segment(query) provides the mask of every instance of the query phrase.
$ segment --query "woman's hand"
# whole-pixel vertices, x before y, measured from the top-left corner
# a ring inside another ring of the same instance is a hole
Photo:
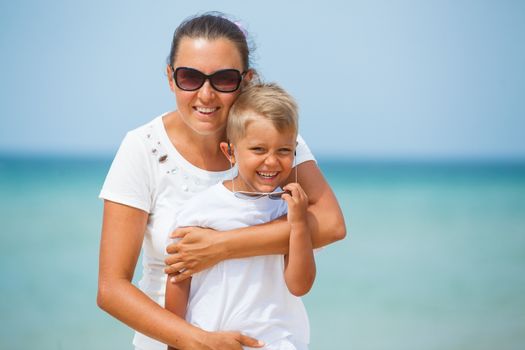
[[[221,247],[221,233],[211,229],[196,227],[184,227],[178,229],[172,233],[171,238],[181,238],[177,243],[168,244],[166,250],[169,255],[165,260],[166,267],[165,272],[170,275],[171,282],[178,282],[186,279],[190,277],[194,274],[215,265],[219,262],[225,259],[224,251]]]
[[[191,349],[214,350],[242,350],[244,346],[252,348],[260,348],[264,346],[264,342],[260,341],[248,336],[244,335],[239,332],[233,331],[220,331],[218,332],[208,332],[204,339],[203,338],[205,345],[201,348],[202,347],[193,348]]]

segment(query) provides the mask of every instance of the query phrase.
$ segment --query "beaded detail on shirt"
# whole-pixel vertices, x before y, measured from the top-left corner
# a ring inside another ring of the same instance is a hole
[[[184,192],[190,191],[189,180],[189,176],[178,166],[168,157],[168,153],[164,144],[160,140],[152,124],[150,124],[149,129],[146,134],[146,138],[147,144],[150,149],[150,153],[153,158],[158,162],[161,169],[165,174],[170,175],[177,175],[184,180],[182,184],[180,184],[181,188]],[[194,182],[199,182],[197,178]]]

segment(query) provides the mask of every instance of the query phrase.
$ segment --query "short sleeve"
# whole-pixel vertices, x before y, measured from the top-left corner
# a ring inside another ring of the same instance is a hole
[[[300,164],[304,162],[309,161],[311,160],[316,161],[312,153],[304,140],[300,135],[297,136],[296,158],[296,164]]]
[[[153,173],[144,142],[140,139],[140,135],[130,131],[125,137],[121,144],[113,161],[102,188],[99,197],[103,199],[123,204],[143,210],[150,213],[152,203],[154,187],[152,179]]]

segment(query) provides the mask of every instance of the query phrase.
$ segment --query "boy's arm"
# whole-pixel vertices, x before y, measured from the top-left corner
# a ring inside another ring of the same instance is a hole
[[[314,282],[316,273],[316,268],[311,241],[310,234],[306,225],[305,225],[305,231],[299,228],[295,229],[293,226],[290,236],[289,253],[285,257],[285,266],[284,277],[289,291],[296,296],[302,296],[309,292]]]
[[[169,283],[169,277],[166,284],[165,299],[165,308],[183,319],[185,318],[186,314],[188,300],[191,281],[191,277],[178,283]],[[175,350],[177,349],[168,345],[168,350]]]
[[[316,270],[315,260],[313,254],[312,240],[306,217],[306,213],[308,204],[308,197],[300,185],[295,182],[284,187],[284,189],[290,191],[291,195],[286,194],[282,196],[288,205],[288,213],[287,217],[291,228],[289,246],[289,251],[285,258],[285,267],[284,276],[286,284],[290,292],[296,296],[301,296],[306,294],[311,288],[315,280]]]

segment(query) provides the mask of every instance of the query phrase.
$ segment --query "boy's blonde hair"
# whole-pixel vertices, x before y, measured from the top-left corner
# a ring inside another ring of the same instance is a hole
[[[298,107],[292,96],[275,83],[258,83],[248,87],[242,91],[233,105],[230,110],[226,130],[229,142],[234,143],[245,136],[245,132],[250,122],[257,118],[262,117],[272,122],[275,127],[279,132],[291,131],[297,136],[298,130]]]

